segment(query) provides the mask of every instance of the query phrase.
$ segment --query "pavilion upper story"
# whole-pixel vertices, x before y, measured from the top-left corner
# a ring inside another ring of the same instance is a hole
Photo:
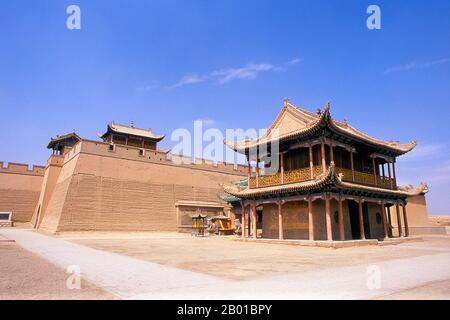
[[[133,123],[129,126],[119,124],[114,122],[108,124],[106,132],[99,137],[104,141],[113,144],[125,145],[144,149],[157,150],[157,143],[161,141],[166,135],[157,135],[153,133],[151,129],[136,128]]]
[[[249,164],[248,173],[248,189],[254,189],[303,182],[316,179],[320,175],[326,173],[332,163],[337,174],[341,176],[343,181],[390,190],[397,190],[396,171],[395,165],[397,157],[410,151],[416,146],[416,142],[404,144],[392,141],[385,141],[374,138],[356,129],[346,122],[335,121],[330,114],[330,107],[329,102],[325,108],[314,113],[295,107],[286,99],[283,107],[274,122],[264,135],[255,140],[247,140],[236,142],[225,142],[229,147],[238,152],[246,155]]]

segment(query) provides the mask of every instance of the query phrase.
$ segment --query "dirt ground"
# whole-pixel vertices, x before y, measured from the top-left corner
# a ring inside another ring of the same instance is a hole
[[[114,295],[108,293],[81,279],[81,285],[80,289],[67,289],[66,282],[70,275],[38,256],[23,249],[13,242],[0,242],[0,300],[37,299],[115,299]]]
[[[355,247],[336,249],[269,243],[236,241],[236,237],[218,237],[196,238],[186,234],[170,233],[87,233],[56,235],[50,236],[92,248],[135,258],[169,267],[174,267],[241,283],[245,280],[265,280],[274,276],[293,275],[301,275],[306,272],[324,271],[324,275],[335,268],[367,264],[375,264],[390,261],[400,261],[407,258],[424,257],[428,259],[450,253],[450,236],[433,236],[425,237],[421,240],[410,241],[396,245]],[[82,281],[80,290],[70,290],[66,288],[67,273],[39,256],[23,249],[13,242],[0,242],[0,299],[113,299],[117,297],[86,281]],[[450,279],[425,283],[376,298],[383,299],[450,299]]]
[[[436,237],[426,238],[422,241],[409,242],[397,245],[382,246],[370,246],[335,249],[276,244],[246,242],[234,241],[232,237],[218,237],[208,238],[155,236],[147,239],[132,237],[128,239],[117,239],[116,236],[89,239],[89,234],[70,239],[72,241],[93,248],[121,254],[165,265],[235,280],[246,280],[289,273],[301,273],[309,271],[316,271],[329,268],[361,264],[434,254],[445,251],[450,252],[450,237]]]
[[[399,292],[381,297],[379,300],[450,300],[450,280],[444,281],[434,282]]]

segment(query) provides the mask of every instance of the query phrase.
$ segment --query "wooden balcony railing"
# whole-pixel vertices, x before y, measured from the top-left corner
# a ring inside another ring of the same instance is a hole
[[[389,189],[391,188],[391,180],[392,182],[392,187],[395,188],[395,180],[384,177],[377,176],[376,183],[374,175],[365,172],[355,171],[355,178],[354,182],[352,172],[350,169],[342,168],[336,168],[337,174],[342,173],[344,181],[373,186]],[[284,171],[283,183],[285,184],[300,182],[311,180],[311,176],[310,167],[288,171]],[[270,175],[260,175],[258,181],[258,187],[263,187],[281,185],[282,180],[281,177],[281,173]],[[322,166],[314,166],[313,169],[314,177],[322,173]],[[250,188],[256,188],[256,176],[251,176],[249,184]]]
[[[395,183],[394,179],[390,179],[386,177],[377,176],[376,183],[374,175],[366,172],[355,171],[355,178],[354,182],[356,183],[390,189],[391,187],[391,182],[392,180],[392,185],[395,189]],[[349,182],[353,182],[352,172],[350,169],[340,168],[336,168],[336,173],[343,173],[343,180]]]

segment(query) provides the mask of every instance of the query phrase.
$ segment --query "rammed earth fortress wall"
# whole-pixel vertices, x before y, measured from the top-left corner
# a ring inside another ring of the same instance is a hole
[[[13,222],[29,222],[38,199],[45,170],[45,167],[41,166],[33,166],[30,170],[28,165],[24,164],[10,163],[5,167],[3,162],[0,162],[0,211],[5,212],[13,212]]]
[[[40,228],[51,232],[97,230],[156,230],[160,231],[177,230],[176,200],[220,202],[219,196],[224,192],[218,183],[228,183],[246,177],[246,167],[222,164],[213,165],[209,163],[183,164],[178,165],[166,157],[164,152],[147,150],[143,155],[139,148],[117,145],[113,148],[107,143],[83,140],[65,155],[64,163],[46,209],[41,219]]]

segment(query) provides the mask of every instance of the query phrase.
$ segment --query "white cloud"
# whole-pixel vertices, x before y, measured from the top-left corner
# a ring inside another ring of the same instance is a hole
[[[235,80],[248,80],[257,78],[260,73],[265,72],[274,71],[280,71],[285,69],[273,65],[269,63],[265,63],[255,64],[251,63],[239,68],[231,68],[214,70],[207,75],[198,75],[194,73],[188,74],[184,76],[175,84],[168,88],[177,88],[188,85],[195,84],[207,81],[215,81],[220,84],[225,84]],[[292,66],[297,64],[301,62],[302,60],[298,58],[295,58],[284,64],[286,66]]]
[[[301,60],[303,59],[297,58],[295,58],[286,63],[286,65],[291,66],[295,65],[303,61]]]
[[[205,127],[214,127],[216,125],[216,121],[214,119],[206,117],[207,118],[201,118],[194,120],[197,121],[201,121],[204,128]]]
[[[419,144],[418,146],[401,158],[401,161],[405,161],[420,160],[426,158],[430,158],[438,156],[444,150],[446,146],[441,144]]]
[[[150,82],[150,83],[143,86],[139,87],[136,88],[136,91],[142,92],[149,91],[154,89],[158,86],[158,82],[155,80],[154,80]]]
[[[234,68],[218,70],[212,72],[211,75],[216,78],[219,83],[222,84],[229,82],[236,79],[255,79],[260,72],[264,72],[269,71],[274,69],[274,65],[263,63],[261,64],[250,64],[244,67],[238,68]]]
[[[201,76],[194,74],[187,74],[180,79],[180,81],[169,87],[171,88],[175,88],[182,87],[182,86],[194,84],[206,81],[209,78],[206,76]]]
[[[413,61],[404,65],[397,66],[391,67],[385,70],[384,73],[386,74],[399,72],[408,71],[415,69],[423,69],[431,67],[438,65],[441,65],[450,62],[450,58],[442,58],[444,59],[429,61]]]

